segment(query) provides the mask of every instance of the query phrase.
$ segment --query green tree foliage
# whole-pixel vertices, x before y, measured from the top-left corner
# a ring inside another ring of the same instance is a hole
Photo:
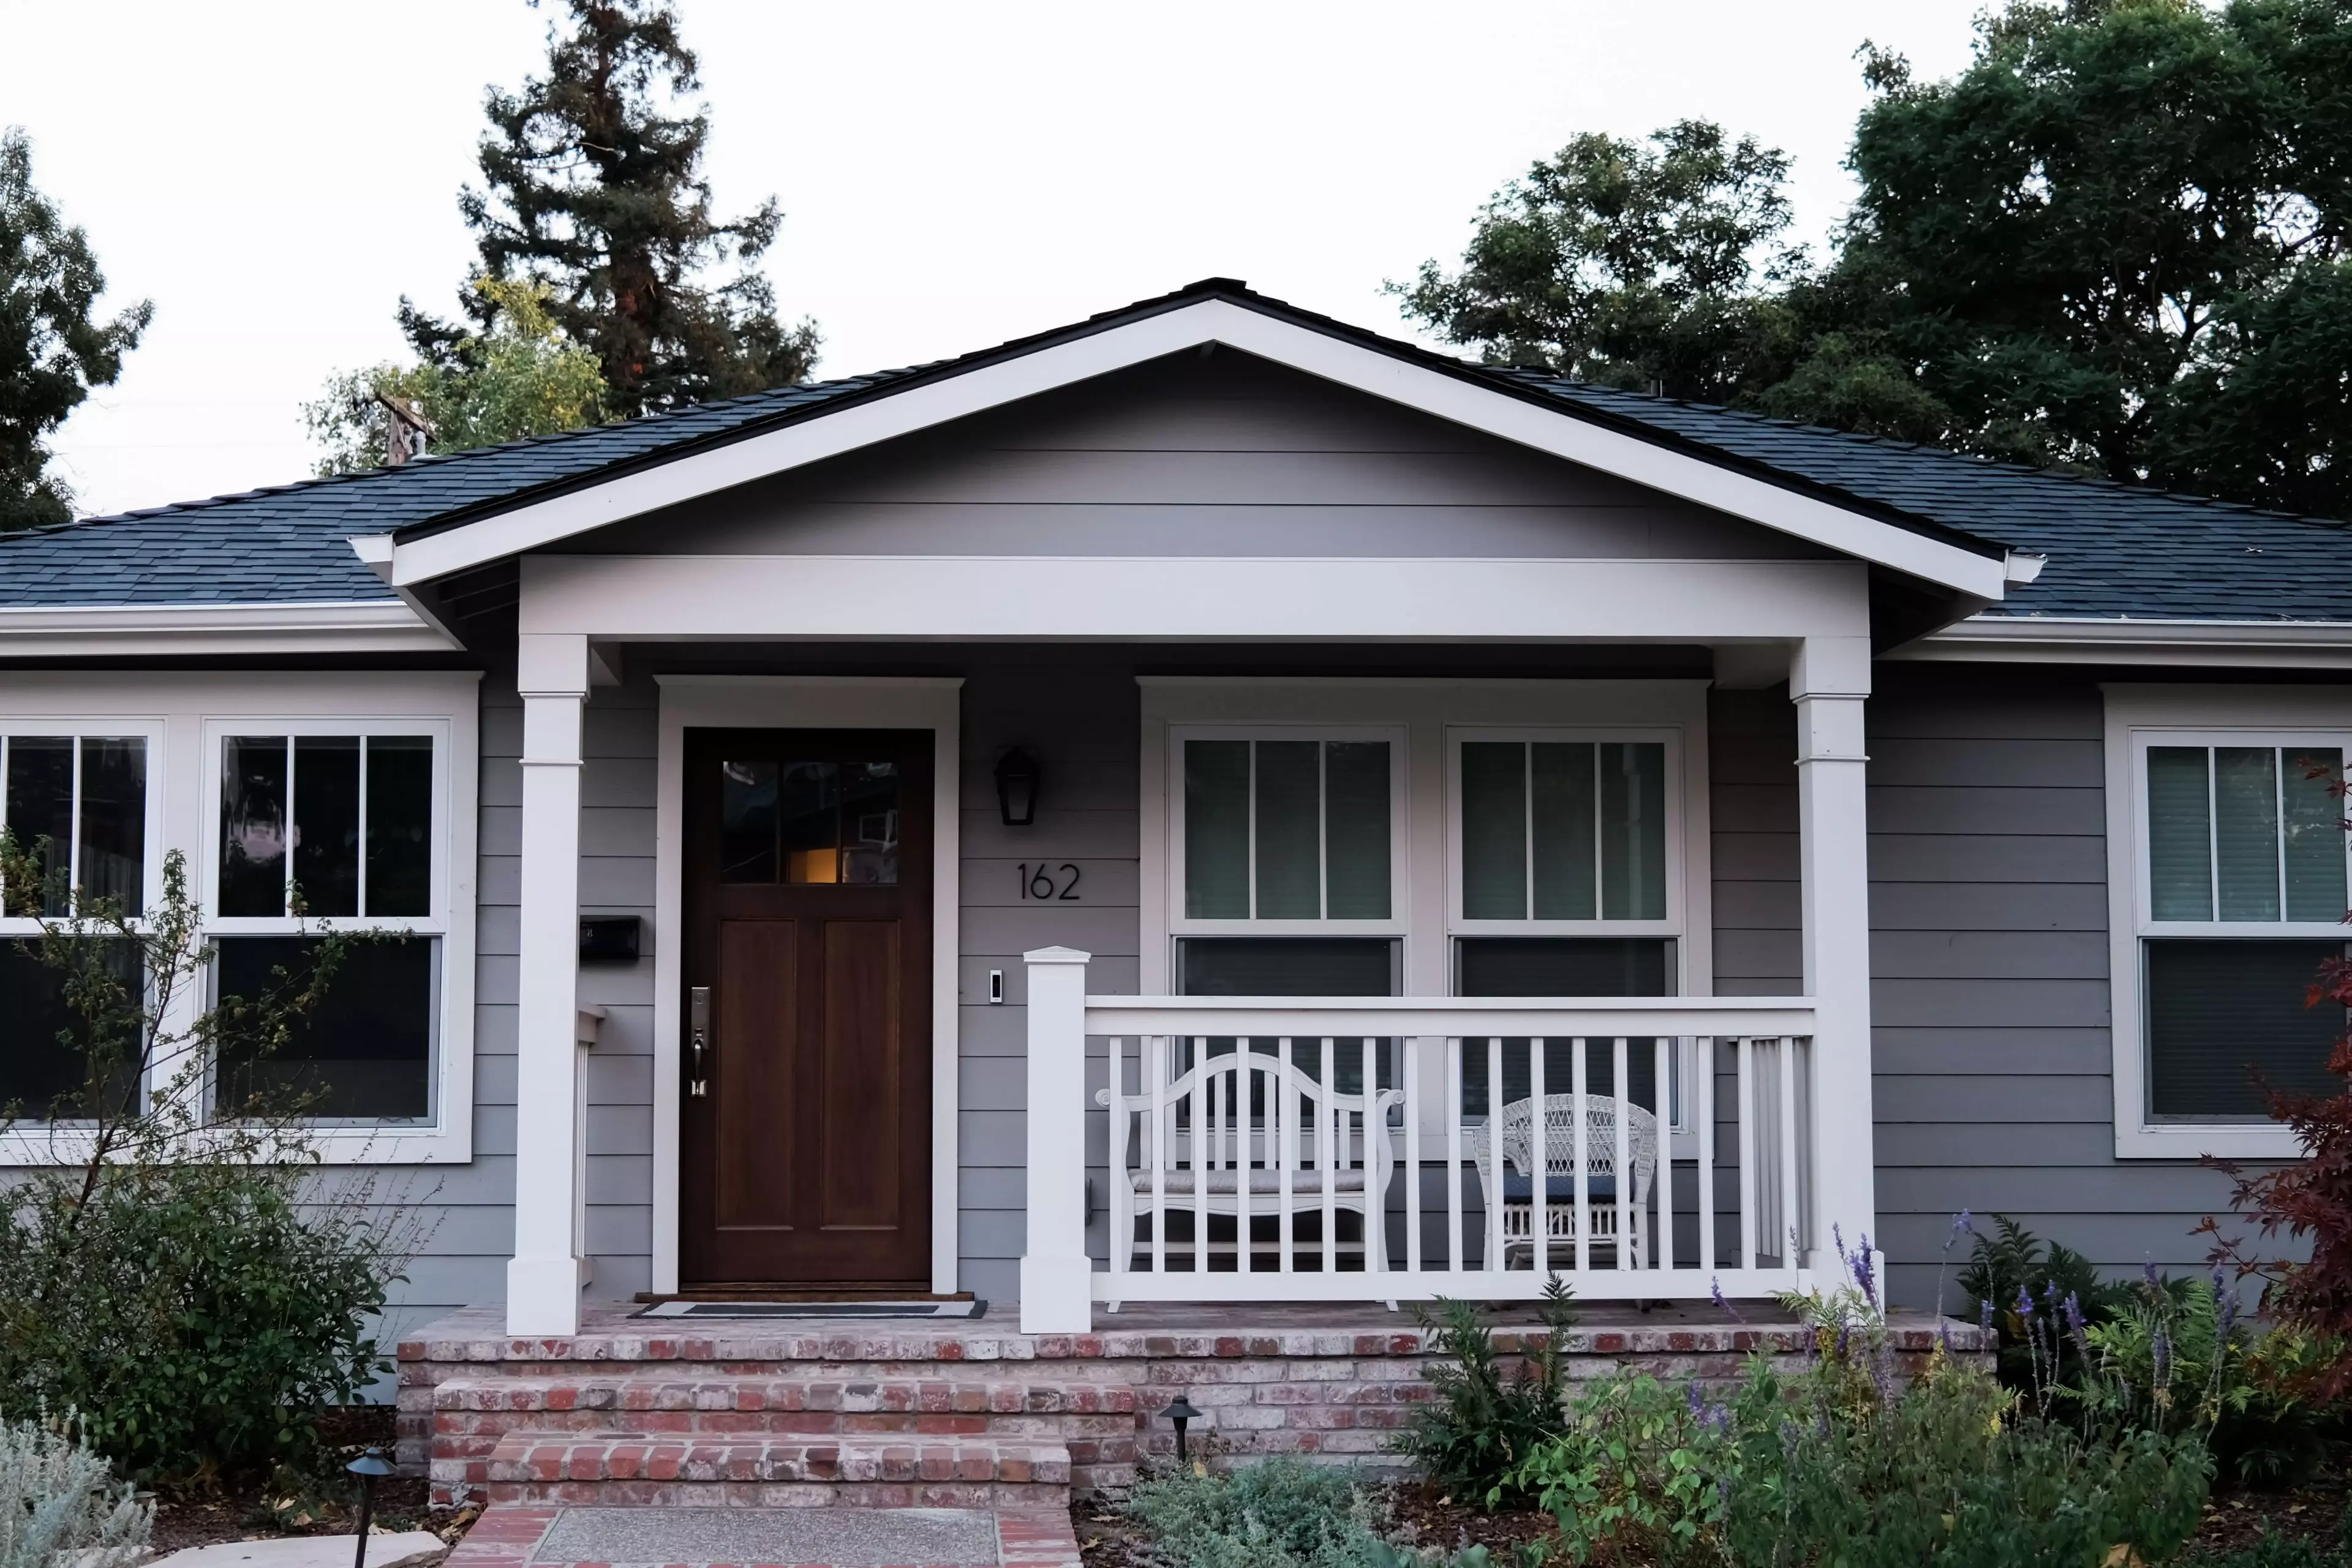
[[[448,452],[573,429],[602,420],[606,389],[594,354],[563,335],[550,315],[546,287],[483,278],[474,287],[494,314],[486,333],[458,332],[436,357],[404,366],[390,364],[333,375],[320,398],[303,406],[311,437],[326,449],[317,471],[329,475],[370,468],[406,455],[390,448],[404,431],[420,429],[431,452]]]
[[[1874,95],[1858,121],[1850,160],[1861,190],[1826,264],[1813,268],[1780,245],[1786,160],[1772,153],[1721,154],[1721,175],[1663,177],[1691,149],[1724,148],[1713,126],[1661,132],[1631,190],[1623,264],[1596,265],[1592,221],[1625,223],[1595,196],[1625,145],[1585,136],[1486,209],[1458,272],[1427,265],[1403,299],[1409,314],[1497,362],[1537,355],[1563,373],[1752,407],[1775,415],[2295,510],[2347,515],[2352,493],[2352,0],[2236,0],[2217,9],[2189,0],[2016,0],[1980,19],[1973,60],[1949,80],[1919,82],[1901,58],[1864,47],[1864,76]],[[1709,235],[1713,268],[1655,236]]]
[[[103,322],[93,318],[93,309],[106,284],[83,229],[66,225],[55,205],[33,185],[30,142],[19,128],[0,132],[0,530],[68,521],[72,496],[64,482],[46,471],[49,457],[43,442],[98,385],[112,384],[152,317],[152,303],[140,301]]]
[[[526,279],[549,287],[548,310],[558,326],[598,360],[610,414],[620,418],[798,382],[814,367],[820,338],[813,321],[780,322],[771,285],[754,265],[773,242],[782,217],[772,198],[740,218],[719,219],[701,168],[710,126],[707,113],[682,101],[699,88],[697,58],[682,42],[672,0],[560,0],[564,19],[551,26],[548,70],[512,93],[492,90],[486,104],[491,130],[478,148],[485,189],[463,191],[459,205],[480,252],[473,278]],[[402,301],[401,322],[422,358],[442,363],[463,339],[460,331]],[[485,329],[500,307],[495,297],[469,291],[466,310]],[[706,274],[733,260],[734,274],[712,284]]]

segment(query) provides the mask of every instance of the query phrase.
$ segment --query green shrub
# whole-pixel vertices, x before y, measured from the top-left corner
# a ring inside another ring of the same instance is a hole
[[[1163,1560],[1184,1568],[1384,1568],[1395,1559],[1380,1553],[1370,1501],[1345,1472],[1280,1457],[1236,1469],[1229,1477],[1175,1473],[1146,1480],[1136,1488],[1126,1508],[1150,1533]]]
[[[2347,1509],[2339,1523],[2335,1542],[2327,1545],[2314,1540],[2282,1536],[2265,1526],[2253,1543],[2229,1552],[2201,1554],[2195,1559],[2195,1568],[2352,1568],[2352,1509]]]
[[[1511,1478],[1527,1457],[1567,1429],[1563,1405],[1564,1340],[1575,1319],[1565,1285],[1554,1279],[1541,1311],[1546,1342],[1525,1356],[1508,1376],[1475,1304],[1440,1299],[1433,1313],[1423,1310],[1420,1320],[1444,1360],[1431,1365],[1423,1375],[1436,1389],[1436,1398],[1416,1408],[1412,1425],[1400,1435],[1396,1447],[1456,1500],[1489,1509],[1517,1500],[1520,1492]]]
[[[104,1458],[71,1439],[71,1415],[65,1421],[0,1421],[0,1568],[51,1568],[59,1563],[78,1568],[124,1568],[145,1556],[153,1521],[152,1507],[136,1500],[130,1486],[117,1483]]]

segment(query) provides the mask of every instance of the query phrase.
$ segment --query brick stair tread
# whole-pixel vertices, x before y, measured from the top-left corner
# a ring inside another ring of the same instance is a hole
[[[622,1418],[634,1412],[803,1412],[1006,1415],[1036,1414],[1134,1414],[1137,1390],[1129,1384],[978,1377],[851,1378],[769,1373],[693,1375],[635,1373],[623,1375],[498,1375],[447,1378],[434,1389],[436,1411],[571,1412],[599,1411]]]
[[[658,1482],[990,1483],[1066,1486],[1071,1461],[1066,1445],[1049,1440],[885,1434],[839,1436],[728,1436],[527,1430],[509,1433],[499,1441],[488,1462],[488,1479],[493,1483],[550,1484],[562,1482],[641,1481]]]

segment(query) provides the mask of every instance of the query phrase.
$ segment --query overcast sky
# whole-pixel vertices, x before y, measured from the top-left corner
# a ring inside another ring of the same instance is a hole
[[[1380,286],[1430,256],[1456,257],[1475,208],[1497,186],[1581,130],[1639,135],[1683,116],[1706,116],[1790,152],[1800,235],[1818,239],[1852,196],[1841,159],[1864,93],[1853,51],[1868,37],[1941,76],[1965,61],[1977,0],[1484,0],[1043,5],[681,0],[715,121],[709,171],[723,213],[778,195],[788,216],[768,265],[785,310],[816,317],[825,338],[820,377],[966,352],[1218,274],[1374,330],[1404,331]],[[55,443],[83,510],[110,511],[299,479],[314,461],[298,411],[329,374],[400,353],[392,311],[403,292],[446,312],[472,250],[454,200],[473,169],[486,84],[513,85],[541,61],[548,13],[516,0],[0,0],[0,120],[32,134],[37,183],[92,237],[117,300],[152,298],[156,320],[121,379],[79,411]]]

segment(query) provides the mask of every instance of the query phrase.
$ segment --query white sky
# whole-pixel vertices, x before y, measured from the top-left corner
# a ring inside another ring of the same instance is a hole
[[[815,315],[827,340],[818,374],[837,375],[962,353],[1220,274],[1374,330],[1403,331],[1381,281],[1459,252],[1475,207],[1498,185],[1583,129],[1638,136],[1682,116],[1708,116],[1793,153],[1799,234],[1818,239],[1852,195],[1841,158],[1864,93],[1853,51],[1868,37],[1941,76],[1965,62],[1977,0],[1458,0],[1447,4],[1200,0],[1180,5],[681,0],[715,119],[709,170],[722,213],[776,193],[788,216],[768,266],[786,313]],[[298,412],[329,374],[400,353],[392,311],[402,292],[446,313],[472,249],[453,199],[473,168],[485,85],[512,86],[541,63],[547,14],[515,0],[0,0],[0,121],[31,132],[37,182],[92,239],[117,300],[153,299],[156,321],[120,381],[83,405],[54,443],[84,511],[111,511],[302,478],[314,461]]]

